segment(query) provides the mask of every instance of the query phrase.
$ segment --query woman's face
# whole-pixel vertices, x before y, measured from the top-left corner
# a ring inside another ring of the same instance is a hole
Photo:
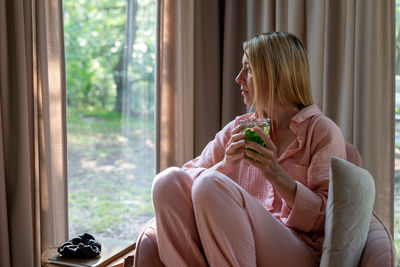
[[[240,86],[241,92],[244,99],[244,103],[249,106],[253,104],[254,92],[253,76],[246,54],[244,54],[242,60],[242,68],[237,76],[235,80]]]

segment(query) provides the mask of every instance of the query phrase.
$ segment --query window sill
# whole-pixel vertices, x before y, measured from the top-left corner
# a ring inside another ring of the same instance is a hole
[[[133,266],[133,261],[135,250],[136,243],[133,242],[123,250],[117,250],[118,252],[111,256],[109,260],[97,264],[91,265],[83,264],[78,263],[69,265],[65,264],[56,264],[50,262],[49,258],[57,254],[57,247],[51,248],[43,252],[41,256],[41,267],[58,267],[62,266],[91,267],[105,267],[103,266],[112,267],[129,267]],[[121,241],[122,243],[127,241]]]

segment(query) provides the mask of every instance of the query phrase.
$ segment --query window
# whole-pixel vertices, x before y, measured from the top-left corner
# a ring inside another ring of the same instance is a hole
[[[68,175],[69,229],[70,238],[86,232],[94,235],[134,240],[146,222],[154,216],[151,199],[151,185],[155,174],[154,81],[156,17],[156,0],[63,0],[67,83],[68,141]]]

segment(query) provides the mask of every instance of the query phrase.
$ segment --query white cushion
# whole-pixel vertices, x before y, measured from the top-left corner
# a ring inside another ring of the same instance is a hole
[[[325,237],[320,265],[324,267],[338,266],[345,267],[353,267],[358,265],[365,243],[369,229],[371,216],[375,198],[375,186],[373,178],[369,172],[345,160],[335,157],[331,157],[331,166],[329,190],[327,203],[325,227]]]

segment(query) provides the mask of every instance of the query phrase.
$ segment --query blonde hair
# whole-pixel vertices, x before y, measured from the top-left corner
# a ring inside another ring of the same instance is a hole
[[[254,96],[253,105],[261,117],[265,116],[262,111],[266,111],[266,116],[272,119],[272,113],[274,106],[274,101],[276,96],[280,104],[286,106],[292,106],[300,109],[313,104],[310,81],[309,67],[305,49],[300,40],[294,34],[279,32],[262,33],[254,37],[243,43],[243,48],[248,60],[253,74],[254,90]]]

